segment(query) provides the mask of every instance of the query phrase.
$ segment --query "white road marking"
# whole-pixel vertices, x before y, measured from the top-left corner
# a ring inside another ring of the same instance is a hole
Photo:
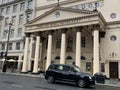
[[[22,88],[23,86],[15,84],[11,84],[11,86],[16,87]]]

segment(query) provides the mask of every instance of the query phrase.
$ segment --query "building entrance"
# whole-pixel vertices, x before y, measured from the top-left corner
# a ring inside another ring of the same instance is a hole
[[[109,70],[110,74],[110,78],[118,78],[118,62],[109,62],[109,68],[110,66]]]

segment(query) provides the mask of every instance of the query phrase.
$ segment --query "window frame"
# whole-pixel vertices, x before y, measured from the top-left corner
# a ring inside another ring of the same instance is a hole
[[[28,2],[27,8],[29,9],[32,9],[33,7],[33,0],[31,0],[29,1]]]
[[[11,7],[9,5],[6,9],[6,14],[10,14],[10,11]]]
[[[17,11],[17,6],[19,5],[16,4],[14,5],[13,6],[13,13],[16,13]]]
[[[2,43],[1,46],[1,50],[5,50],[5,43]]]
[[[16,42],[16,50],[20,50],[20,45],[21,43],[20,42]]]
[[[25,9],[25,2],[21,2],[23,3],[20,3],[20,11],[24,11]]]
[[[8,50],[12,50],[13,47],[13,43],[9,43],[8,48]]]
[[[20,15],[19,16],[19,25],[22,25],[24,21],[23,22],[24,18],[24,15],[22,14]]]

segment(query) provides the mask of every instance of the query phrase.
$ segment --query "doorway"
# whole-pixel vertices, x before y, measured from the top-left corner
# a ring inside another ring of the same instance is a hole
[[[118,78],[118,62],[109,62],[109,66],[110,78]]]
[[[31,61],[31,70],[30,70],[32,73],[34,65],[34,61]]]

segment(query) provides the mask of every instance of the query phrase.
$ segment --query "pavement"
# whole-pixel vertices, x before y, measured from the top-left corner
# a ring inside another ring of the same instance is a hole
[[[24,76],[28,77],[32,77],[35,78],[33,77],[38,78],[44,78],[44,77],[43,73],[37,74],[25,73],[21,73],[17,72],[19,73],[6,72],[4,73],[0,71],[0,74],[4,74],[13,75]],[[104,85],[109,86],[120,87],[120,80],[116,79],[106,79],[104,84],[100,83],[95,83],[98,85]]]

